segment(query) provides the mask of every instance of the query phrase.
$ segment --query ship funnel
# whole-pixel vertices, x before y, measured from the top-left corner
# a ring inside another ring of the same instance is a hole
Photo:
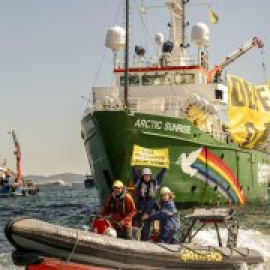
[[[191,40],[199,47],[208,47],[210,43],[210,33],[209,29],[207,25],[203,23],[198,23],[192,27],[191,36]]]
[[[124,49],[125,45],[126,32],[125,29],[119,26],[113,26],[115,27],[111,27],[107,32],[105,43],[105,46],[108,48],[112,49],[115,53],[120,51],[120,50]]]

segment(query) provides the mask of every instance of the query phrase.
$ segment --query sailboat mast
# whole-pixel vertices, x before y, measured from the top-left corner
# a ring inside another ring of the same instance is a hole
[[[125,108],[128,108],[128,99],[129,81],[129,70],[128,72],[129,66],[129,0],[126,0],[126,29],[125,52],[125,79],[124,96],[124,100]]]

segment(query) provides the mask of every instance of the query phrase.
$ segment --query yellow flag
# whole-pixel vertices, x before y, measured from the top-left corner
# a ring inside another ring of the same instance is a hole
[[[243,147],[251,149],[256,148],[266,143],[268,137],[270,133],[270,106],[269,102],[270,98],[270,93],[269,89],[266,85],[256,86],[245,80],[237,76],[229,75],[228,78],[228,87],[229,85],[228,93],[229,99],[228,106],[228,110],[230,134],[232,137],[234,142]]]
[[[219,16],[211,9],[210,10],[210,15],[209,13],[211,23],[213,24],[217,24],[219,20]]]

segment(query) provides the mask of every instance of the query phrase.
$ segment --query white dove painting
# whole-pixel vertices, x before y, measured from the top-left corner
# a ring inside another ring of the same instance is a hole
[[[182,152],[175,163],[180,166],[183,172],[191,177],[196,178],[200,180],[217,189],[218,192],[224,197],[235,203],[246,204],[246,198],[240,185],[239,182],[234,173],[222,159],[211,151],[206,147],[201,147],[193,151],[188,154]]]

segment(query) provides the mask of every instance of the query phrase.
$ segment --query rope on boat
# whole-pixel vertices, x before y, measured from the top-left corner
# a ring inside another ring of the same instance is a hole
[[[244,257],[247,257],[249,254],[249,250],[250,249],[246,248],[247,252],[247,254],[245,254],[236,249],[233,250],[235,251],[239,254]]]
[[[65,263],[69,263],[72,258],[72,257],[74,254],[79,241],[79,230],[76,230],[76,240],[71,252],[69,256],[66,261],[67,262]],[[67,269],[66,268],[66,264],[63,266],[63,270]]]
[[[222,255],[223,256],[228,258],[229,257],[231,256],[221,251],[220,248],[215,247],[213,246],[209,246],[209,249],[212,249],[216,251],[221,253]],[[230,248],[231,253],[232,255],[233,251],[237,250],[233,248]]]

